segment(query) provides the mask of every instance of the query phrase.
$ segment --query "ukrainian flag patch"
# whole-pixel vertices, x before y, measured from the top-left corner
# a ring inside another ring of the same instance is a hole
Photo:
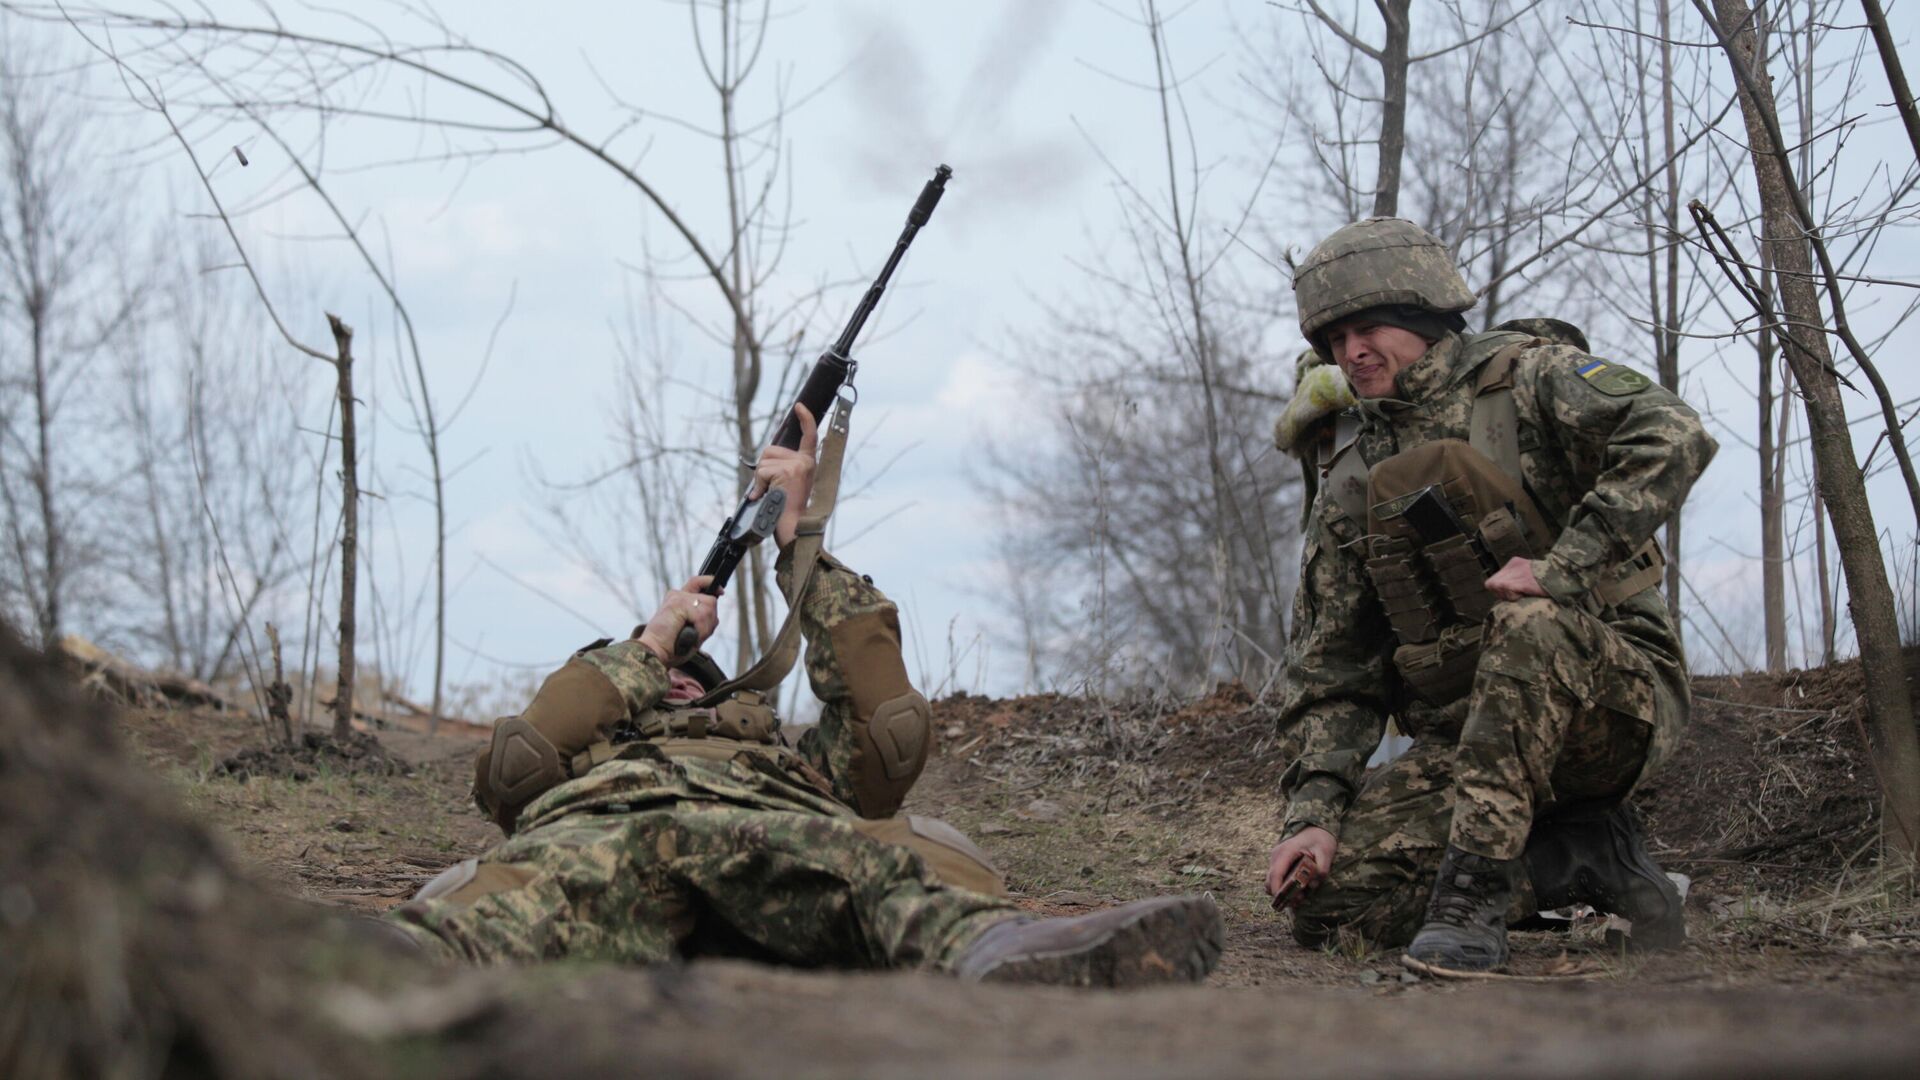
[[[1598,359],[1593,359],[1577,368],[1575,372],[1597,390],[1610,396],[1626,396],[1639,393],[1653,384],[1648,378],[1634,370]]]

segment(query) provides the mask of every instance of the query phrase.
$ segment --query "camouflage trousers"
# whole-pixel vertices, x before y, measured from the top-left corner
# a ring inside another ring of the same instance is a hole
[[[1489,618],[1484,649],[1460,732],[1425,731],[1407,752],[1368,776],[1341,821],[1338,848],[1329,880],[1309,894],[1294,916],[1294,935],[1305,944],[1322,945],[1344,929],[1380,947],[1407,944],[1422,925],[1439,862],[1448,844],[1499,860],[1521,856],[1534,821],[1564,807],[1623,799],[1644,775],[1654,726],[1677,726],[1686,709],[1628,640],[1598,619],[1546,599],[1498,604]],[[1512,920],[1535,913],[1530,883],[1520,874]]]
[[[847,817],[734,805],[721,801],[680,800],[630,808],[619,805],[565,814],[515,836],[478,859],[459,866],[387,917],[435,954],[481,963],[568,958],[646,964],[693,956],[732,956],[810,967],[945,969],[982,930],[1015,910],[1008,901],[941,884],[913,850],[863,836]]]

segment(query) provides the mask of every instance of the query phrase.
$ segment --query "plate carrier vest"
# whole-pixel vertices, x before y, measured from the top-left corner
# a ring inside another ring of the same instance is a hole
[[[1538,557],[1551,548],[1560,531],[1527,492],[1521,465],[1518,416],[1513,394],[1513,365],[1524,349],[1547,341],[1519,333],[1498,331],[1466,337],[1462,363],[1478,366],[1468,440],[1435,440],[1369,465],[1355,448],[1360,426],[1356,409],[1340,414],[1331,448],[1320,464],[1329,496],[1341,513],[1364,531],[1367,570],[1396,639],[1393,664],[1414,695],[1439,708],[1459,700],[1471,690],[1482,647],[1485,620],[1498,600],[1483,584],[1491,574],[1482,555],[1489,556],[1495,570],[1514,557]],[[1665,563],[1657,541],[1651,540],[1607,575],[1591,594],[1590,614],[1619,604],[1661,581]],[[1437,540],[1422,535],[1404,513],[1415,498],[1436,485],[1471,536],[1464,533]]]

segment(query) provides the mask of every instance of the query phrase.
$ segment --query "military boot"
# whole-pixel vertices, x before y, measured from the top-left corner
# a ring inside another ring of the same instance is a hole
[[[1428,967],[1458,972],[1492,971],[1505,965],[1509,956],[1506,932],[1506,916],[1512,901],[1513,877],[1519,860],[1495,860],[1448,846],[1438,871],[1424,924],[1407,949],[1406,957]]]
[[[1168,982],[1200,982],[1214,969],[1223,947],[1224,923],[1211,898],[1191,895],[1140,900],[1083,916],[1054,918],[1014,917],[990,926],[968,945],[953,968],[956,976],[970,981],[1036,983],[1090,987],[1127,987]]]
[[[1602,812],[1548,819],[1537,824],[1529,837],[1524,859],[1540,910],[1550,910],[1579,903],[1632,921],[1629,944],[1637,949],[1677,948],[1687,938],[1682,899],[1676,887],[1647,852],[1639,816],[1629,805],[1621,804]]]

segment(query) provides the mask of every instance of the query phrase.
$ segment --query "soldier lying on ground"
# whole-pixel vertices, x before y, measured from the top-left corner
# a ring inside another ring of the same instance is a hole
[[[1281,722],[1303,747],[1280,781],[1289,801],[1282,841],[1272,851],[1267,887],[1276,896],[1296,876],[1294,935],[1319,945],[1345,929],[1381,946],[1406,945],[1413,961],[1454,970],[1496,969],[1507,960],[1506,926],[1539,910],[1581,903],[1631,919],[1636,946],[1677,944],[1686,932],[1678,893],[1649,856],[1626,796],[1670,755],[1688,715],[1689,689],[1682,648],[1659,590],[1662,562],[1653,534],[1676,511],[1717,448],[1691,407],[1640,375],[1567,344],[1578,332],[1547,319],[1520,331],[1467,334],[1461,313],[1476,303],[1440,242],[1405,220],[1372,219],[1341,228],[1307,255],[1294,278],[1303,335],[1344,373],[1360,404],[1340,417],[1307,529]],[[1359,783],[1391,714],[1415,740],[1411,750]]]
[[[718,626],[715,598],[700,595],[705,578],[670,593],[652,618],[627,641],[588,646],[547,679],[523,714],[500,725],[477,767],[475,798],[511,838],[481,857],[453,866],[386,918],[412,942],[439,956],[484,962],[576,958],[652,964],[695,955],[742,957],[802,966],[928,969],[974,979],[1113,986],[1204,979],[1220,953],[1224,927],[1211,899],[1195,896],[1148,899],[1076,918],[1034,919],[1021,915],[983,854],[949,825],[897,811],[924,764],[931,740],[927,702],[910,687],[902,659],[896,608],[866,579],[823,554],[798,609],[811,688],[823,705],[820,723],[790,746],[770,708],[748,692],[696,709],[722,679],[710,659],[669,662],[680,630],[690,623],[703,642]],[[813,485],[814,422],[801,407],[802,449],[769,448],[757,471],[758,484],[786,490],[786,509],[776,528],[783,591],[792,568],[787,557]]]

